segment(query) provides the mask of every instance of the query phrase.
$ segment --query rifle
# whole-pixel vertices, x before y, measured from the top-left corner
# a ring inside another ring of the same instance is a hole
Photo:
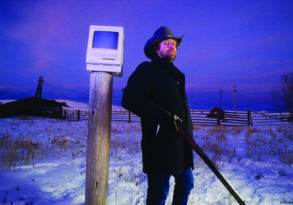
[[[196,143],[192,136],[189,135],[183,123],[182,119],[181,119],[176,115],[175,114],[172,118],[177,132],[179,133],[179,135],[183,136],[186,141],[190,144],[192,148],[200,157],[206,164],[216,176],[222,183],[234,198],[238,203],[240,205],[245,205],[245,203],[243,199],[240,196],[233,188],[223,176],[216,167],[214,163],[211,160],[205,153],[201,147]],[[169,114],[167,115],[172,116],[170,112],[167,111],[166,114]]]

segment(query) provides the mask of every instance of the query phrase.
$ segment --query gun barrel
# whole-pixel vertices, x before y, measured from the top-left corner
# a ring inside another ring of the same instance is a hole
[[[192,137],[188,135],[184,129],[182,129],[181,134],[182,132],[183,136],[188,143],[190,144],[193,149],[207,165],[216,176],[222,183],[234,198],[238,203],[240,205],[245,205],[245,203],[244,201],[231,185],[228,182],[219,171],[211,160],[205,153],[201,148],[195,141]]]

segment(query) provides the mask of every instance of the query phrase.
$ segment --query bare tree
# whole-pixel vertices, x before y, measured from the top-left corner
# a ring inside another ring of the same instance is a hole
[[[292,116],[293,112],[293,72],[289,72],[291,73],[288,73],[281,75],[281,83],[282,81],[281,87],[284,101],[287,106],[288,110],[291,114]]]

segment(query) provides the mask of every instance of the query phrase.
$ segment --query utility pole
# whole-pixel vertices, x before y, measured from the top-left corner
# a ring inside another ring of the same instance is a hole
[[[233,110],[235,114],[236,112],[236,95],[237,91],[235,83],[233,86]]]
[[[222,94],[223,92],[221,88],[220,87],[219,96],[219,106],[222,110]]]

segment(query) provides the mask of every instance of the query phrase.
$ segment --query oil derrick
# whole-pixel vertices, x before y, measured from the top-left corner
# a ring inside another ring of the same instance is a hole
[[[43,76],[40,76],[38,80],[37,89],[36,90],[35,97],[42,98],[43,83],[46,81],[43,80]]]

